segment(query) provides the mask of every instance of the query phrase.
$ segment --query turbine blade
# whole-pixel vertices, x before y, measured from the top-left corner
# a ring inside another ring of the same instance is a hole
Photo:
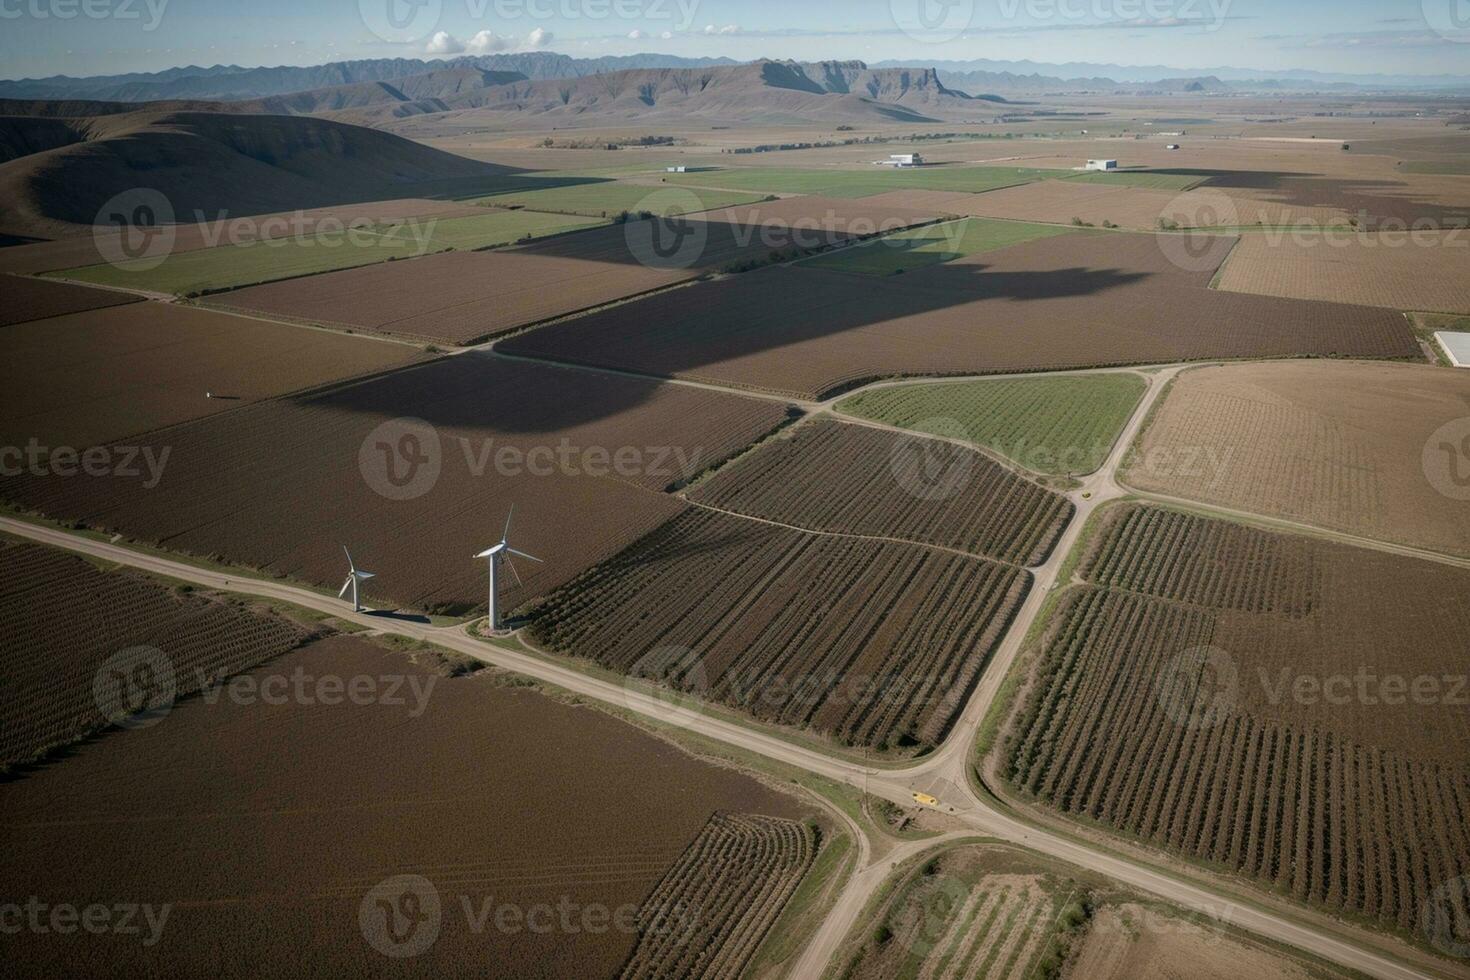
[[[496,553],[496,549],[491,548],[474,555],[474,559],[486,559]]]
[[[349,551],[346,546],[343,546],[344,554],[346,555],[349,565],[350,570],[355,571],[355,566],[352,559]]]
[[[523,587],[524,583],[508,551],[506,555],[505,560],[507,564],[510,568],[516,579],[517,585]]]
[[[515,509],[515,505],[513,502],[509,511],[502,538],[502,542],[507,541]]]
[[[356,578],[360,581],[365,581],[375,577],[374,573],[358,571],[354,573]]]
[[[543,560],[522,551],[512,548],[507,548],[507,551],[511,554],[539,563],[545,563]]]
[[[339,598],[343,598],[354,582],[354,577],[350,575],[339,592]]]

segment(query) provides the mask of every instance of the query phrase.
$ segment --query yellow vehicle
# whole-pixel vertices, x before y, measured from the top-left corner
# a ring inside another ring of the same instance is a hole
[[[920,792],[914,792],[912,795],[915,802],[921,805],[935,808],[939,808],[940,802],[936,797]]]

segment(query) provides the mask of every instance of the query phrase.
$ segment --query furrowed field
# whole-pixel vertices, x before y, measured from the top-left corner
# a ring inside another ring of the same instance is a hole
[[[94,310],[4,327],[7,357],[0,359],[0,386],[7,394],[0,411],[0,445],[22,447],[33,437],[43,446],[83,449],[234,409],[249,402],[424,360],[423,352],[403,345],[361,340],[170,304],[148,302]]]
[[[4,301],[0,311],[0,327],[90,310],[138,302],[142,298],[124,293],[32,278],[0,274],[0,295]]]
[[[1050,476],[1078,476],[1095,472],[1104,462],[1147,387],[1141,376],[1129,372],[1078,376],[899,385],[874,389],[838,402],[838,412],[918,432],[969,441],[993,451],[1034,472]]]
[[[1455,426],[1470,413],[1470,389],[1461,373],[1432,366],[1317,362],[1285,362],[1203,368],[1180,374],[1139,441],[1122,478],[1139,489],[1321,526],[1329,529],[1459,555],[1470,555],[1470,521],[1466,520],[1460,468],[1467,465]]]
[[[820,844],[814,826],[773,817],[716,813],[644,903],[645,914],[637,945],[620,975],[631,980],[680,976],[738,979],[810,868]],[[683,919],[682,928],[669,928],[674,914]],[[695,919],[685,910],[701,910]]]
[[[1004,752],[1003,775],[1026,797],[1265,884],[1290,896],[1415,932],[1440,887],[1470,872],[1470,766],[1466,763],[1470,734],[1464,678],[1470,671],[1470,610],[1460,599],[1470,587],[1470,572],[1457,567],[1143,506],[1121,506],[1108,511],[1080,569],[1087,583],[1066,596],[1048,627],[1032,683]],[[1464,942],[1466,909],[1451,929]]]
[[[201,677],[238,672],[274,658],[311,639],[310,631],[293,622],[264,612],[253,612],[244,603],[181,593],[146,577],[126,571],[104,572],[82,558],[36,545],[0,544],[0,628],[6,637],[0,669],[8,695],[0,712],[0,771],[105,728],[115,715],[146,707],[146,698],[133,702],[127,693],[105,688],[100,701],[93,686],[105,664],[122,651],[141,647],[158,651],[172,667],[171,677],[155,676],[149,697],[169,689],[181,697],[198,689]],[[114,668],[129,684],[137,671],[154,671],[154,658],[142,654],[115,662]],[[56,605],[65,600],[81,600],[61,612]]]
[[[847,423],[820,420],[800,426],[734,462],[689,493],[696,503],[805,529],[933,545],[1023,566],[1041,565],[1074,512],[1073,505],[975,451],[945,443]]]
[[[947,167],[928,169],[908,169],[877,172],[873,170],[829,170],[782,168],[751,168],[671,175],[668,182],[695,187],[709,187],[795,194],[820,194],[829,196],[858,198],[894,191],[920,189],[976,193],[1029,182],[1055,173],[1021,168],[994,167]]]
[[[362,567],[378,574],[367,591],[373,601],[464,612],[485,603],[486,565],[469,557],[498,539],[511,506],[516,505],[519,548],[545,559],[505,582],[506,609],[555,588],[595,562],[613,555],[688,506],[666,493],[782,425],[787,410],[779,403],[468,353],[289,398],[266,401],[143,436],[139,444],[170,455],[156,486],[140,478],[89,478],[27,473],[0,480],[0,496],[52,517],[76,521],[192,555],[225,561],[335,591],[345,575],[341,548],[347,544]]]
[[[672,520],[613,559],[595,567],[546,600],[532,615],[531,636],[546,648],[747,712],[762,721],[812,730],[846,744],[905,750],[939,743],[962,708],[984,662],[1005,631],[1029,587],[1030,575],[1015,567],[914,545],[808,533],[698,510]]]
[[[657,221],[638,219],[506,250],[443,254],[243,289],[213,298],[212,305],[297,321],[464,344],[700,277],[715,270],[768,261],[771,254],[824,247],[844,240],[931,221],[939,215],[931,210],[893,206],[867,208],[863,202],[817,198],[782,200]],[[659,248],[678,246],[671,256],[659,256]]]
[[[1189,236],[1060,235],[885,278],[881,289],[856,289],[852,276],[798,265],[760,270],[669,292],[548,326],[501,342],[507,352],[739,386],[816,399],[836,394],[863,382],[886,377],[1028,372],[1221,358],[1280,357],[1306,355],[1412,359],[1422,355],[1405,317],[1386,310],[1228,293],[1207,288],[1233,240],[1219,235],[1192,242],[1204,251],[1187,259],[1175,246],[1192,241]]]
[[[1284,980],[1342,980],[1348,975],[1229,930],[1217,922],[1119,889],[1108,881],[1006,846],[970,844],[946,847],[902,873],[873,909],[878,927],[862,921],[847,942],[852,951],[842,976],[856,980],[889,980],[896,977],[930,980],[1025,980],[1059,976],[1090,980],[1233,980],[1244,977]]]
[[[0,887],[5,895],[73,897],[78,902],[169,904],[160,942],[146,944],[136,935],[78,936],[28,930],[7,938],[7,976],[44,978],[114,973],[272,977],[381,975],[393,962],[411,963],[413,971],[502,977],[647,975],[641,965],[697,955],[735,967],[748,961],[819,849],[811,805],[599,712],[559,701],[468,664],[447,662],[428,649],[405,653],[341,635],[310,644],[238,678],[222,690],[183,701],[152,728],[107,733],[74,749],[67,758],[7,784],[0,793]],[[411,960],[390,960],[366,939],[404,895],[440,909],[436,938]],[[368,700],[327,699],[329,681],[373,691]],[[106,848],[78,848],[79,834],[108,841]],[[288,692],[285,698],[238,695],[232,691]]]

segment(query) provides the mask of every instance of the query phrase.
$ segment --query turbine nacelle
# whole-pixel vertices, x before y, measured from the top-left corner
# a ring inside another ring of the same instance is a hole
[[[352,591],[354,611],[361,612],[362,608],[359,598],[359,587],[361,583],[375,577],[374,573],[358,570],[355,565],[345,545],[343,549],[349,565],[349,574],[339,592],[339,598],[344,598],[349,590]]]
[[[492,631],[499,629],[498,586],[498,567],[502,559],[506,561],[519,584],[524,584],[510,556],[514,556],[538,563],[544,563],[542,559],[509,546],[509,536],[514,510],[513,505],[506,522],[500,542],[475,555],[475,560],[484,559],[488,562],[489,583],[488,620]]]

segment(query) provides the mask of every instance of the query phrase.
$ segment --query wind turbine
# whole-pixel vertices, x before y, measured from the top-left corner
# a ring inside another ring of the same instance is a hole
[[[476,555],[474,559],[486,559],[488,564],[489,580],[488,622],[491,632],[498,631],[500,626],[498,602],[498,566],[503,557],[506,560],[519,583],[521,579],[510,556],[514,555],[539,563],[545,563],[541,559],[511,547],[508,542],[514,508],[512,504],[500,542]]]
[[[349,574],[342,588],[339,592],[339,598],[344,597],[350,587],[351,590],[354,612],[363,612],[359,597],[359,584],[376,576],[372,573],[357,570],[349,552],[344,545],[343,549],[349,564]]]

